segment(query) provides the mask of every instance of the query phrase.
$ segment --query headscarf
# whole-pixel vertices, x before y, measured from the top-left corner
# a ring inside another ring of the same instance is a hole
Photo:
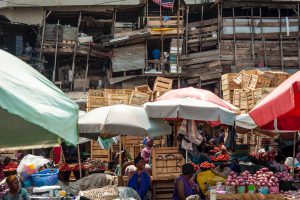
[[[192,164],[188,163],[185,163],[182,167],[182,174],[185,175],[190,175],[195,173],[195,170]]]
[[[146,137],[143,142],[144,145],[147,145],[150,140],[151,142],[152,138],[148,137]]]
[[[11,175],[7,177],[6,180],[7,185],[11,185],[13,182],[14,181],[18,178],[17,177],[16,175]]]

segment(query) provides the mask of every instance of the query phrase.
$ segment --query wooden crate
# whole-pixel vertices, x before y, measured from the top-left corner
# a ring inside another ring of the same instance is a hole
[[[242,83],[243,77],[242,77],[244,72],[246,71],[242,70],[241,72],[236,75],[233,79],[234,82],[240,86],[242,85]]]
[[[104,97],[104,90],[101,90],[89,89],[88,96],[99,97]]]
[[[172,199],[172,197],[174,190],[174,183],[175,179],[170,179],[172,180],[159,180],[153,181],[153,199],[158,200],[168,200]]]
[[[272,92],[275,88],[271,87],[273,88],[259,88],[261,89],[261,93],[262,95],[261,99],[263,99]]]
[[[108,96],[107,105],[109,106],[119,104],[127,104],[128,106],[129,102],[129,98],[127,94],[111,94]]]
[[[87,108],[94,108],[103,107],[107,105],[107,99],[104,97],[92,96],[88,96],[87,104]]]
[[[244,88],[248,88],[251,78],[251,75],[249,75],[246,73],[242,73],[242,80],[241,87]]]
[[[238,89],[241,87],[238,84],[233,81],[233,78],[238,74],[234,73],[227,73],[229,74],[225,74],[221,76],[222,88],[223,92],[225,90],[229,90]]]
[[[256,88],[258,80],[258,76],[256,75],[250,75],[250,80],[248,84],[247,88],[254,90]]]
[[[275,85],[273,86],[277,87],[278,86],[290,77],[291,76],[287,73],[283,72],[274,72],[275,74]]]
[[[138,92],[149,94],[153,93],[152,92],[149,86],[147,85],[140,85],[142,86],[137,86],[135,87],[135,91]]]
[[[162,91],[162,92],[171,90],[172,89],[173,81],[172,79],[169,79],[161,77],[157,77],[154,84],[154,91]]]
[[[223,99],[228,102],[231,103],[233,103],[234,90],[223,90]]]
[[[150,97],[151,96],[145,93],[142,93],[134,91],[135,92],[132,92],[129,102],[130,105],[141,106],[149,101]]]
[[[258,89],[253,90],[253,97],[254,105],[255,105],[261,101],[262,97],[262,91],[259,87]]]
[[[152,172],[153,180],[172,180],[176,178],[177,176],[181,174],[181,168],[185,161],[182,155],[178,152],[178,148],[176,147],[163,147],[161,148],[154,148],[152,152]]]
[[[111,160],[111,155],[110,150],[102,149],[100,149],[100,148],[97,141],[91,141],[91,158],[95,160],[101,160],[103,162],[110,162]]]
[[[243,89],[236,89],[234,90],[233,99],[233,105],[239,107],[240,107],[240,93],[243,92]]]

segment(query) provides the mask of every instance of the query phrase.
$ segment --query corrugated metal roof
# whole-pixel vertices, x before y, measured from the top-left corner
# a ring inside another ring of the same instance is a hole
[[[7,0],[3,1],[0,1],[0,8],[13,7],[46,7],[67,6],[99,6],[103,5],[110,6],[134,5],[138,5],[140,4],[140,0],[84,0],[86,1],[80,0]]]
[[[263,3],[263,2],[266,3],[273,3],[277,2],[276,3],[280,2],[285,3],[293,3],[300,2],[300,0],[255,0],[257,1],[253,0],[183,0],[185,1],[187,5],[193,5],[200,4],[213,3],[219,1],[228,2],[232,1],[230,2],[244,2]]]

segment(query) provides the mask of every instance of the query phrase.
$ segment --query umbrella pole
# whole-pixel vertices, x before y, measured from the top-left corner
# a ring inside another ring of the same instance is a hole
[[[119,138],[120,136],[119,143],[119,151],[120,151],[119,155],[119,159],[120,173],[121,178],[122,176],[122,145],[121,141],[122,143],[122,138],[120,134]]]
[[[186,151],[186,156],[185,154],[186,158],[185,161],[186,159],[186,164],[188,161],[188,150],[186,149],[185,153]]]
[[[294,138],[293,153],[293,160],[292,164],[293,162],[292,169],[292,176],[294,179],[294,171],[295,167],[294,163],[296,154],[296,138],[297,132],[295,132],[294,134]]]
[[[82,166],[81,162],[80,147],[78,143],[77,147],[78,159],[79,167],[80,179],[82,179]]]

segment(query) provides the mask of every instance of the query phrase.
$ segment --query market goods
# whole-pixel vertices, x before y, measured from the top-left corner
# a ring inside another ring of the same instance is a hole
[[[189,162],[193,165],[195,172],[196,170],[196,172],[200,170],[198,169],[200,169],[198,165],[197,165],[192,162]]]
[[[81,191],[79,194],[79,196],[83,196],[90,199],[97,200],[113,200],[117,198],[118,198],[118,190],[116,186],[112,186],[110,185],[102,188],[89,190],[85,191]]]
[[[230,158],[231,157],[227,154],[221,154],[217,156],[215,160],[215,161],[220,162],[225,162],[229,160]]]
[[[300,191],[287,191],[283,193],[285,197],[292,199],[300,199]]]
[[[14,162],[10,162],[9,164],[4,167],[3,171],[16,171],[16,170],[18,166],[18,164]]]
[[[210,169],[215,168],[215,165],[212,163],[206,162],[204,162],[200,164],[200,168],[206,169]]]
[[[72,169],[68,164],[64,163],[65,164],[61,164],[59,168],[59,171],[72,171]]]
[[[275,160],[276,152],[274,151],[270,151],[266,152],[256,153],[251,153],[250,156],[259,160],[267,162],[273,161]]]

